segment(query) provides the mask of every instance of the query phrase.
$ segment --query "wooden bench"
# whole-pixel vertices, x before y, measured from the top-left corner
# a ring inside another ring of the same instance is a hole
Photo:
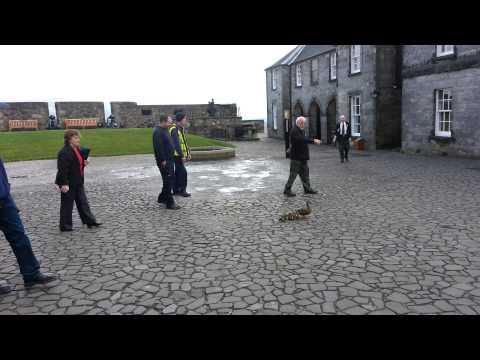
[[[64,122],[64,127],[67,129],[79,128],[83,129],[88,128],[97,128],[98,120],[97,118],[85,118],[83,119],[65,119]]]
[[[38,120],[9,120],[9,131],[21,129],[34,130],[38,130]]]

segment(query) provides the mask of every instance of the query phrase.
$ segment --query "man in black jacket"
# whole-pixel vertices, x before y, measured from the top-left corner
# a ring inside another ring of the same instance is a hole
[[[169,209],[176,210],[180,208],[175,202],[172,194],[172,190],[174,178],[174,152],[175,150],[168,130],[169,126],[168,118],[165,114],[161,114],[159,126],[155,127],[153,134],[153,145],[156,162],[161,174],[163,182],[162,192],[158,195],[158,203],[165,203],[168,210]]]
[[[336,142],[338,146],[339,151],[342,164],[344,162],[344,158],[347,162],[349,161],[348,157],[349,147],[350,149],[349,143],[351,136],[351,128],[350,123],[346,121],[346,117],[342,114],[339,119],[340,120],[336,127]]]
[[[297,196],[290,190],[297,176],[300,175],[305,194],[317,194],[318,192],[312,189],[310,185],[308,164],[309,156],[309,151],[308,144],[321,144],[321,141],[317,139],[310,139],[305,136],[305,131],[304,131],[306,119],[303,117],[298,117],[296,120],[296,126],[294,126],[290,133],[290,147],[289,152],[291,161],[290,168],[290,175],[283,193],[289,197]]]

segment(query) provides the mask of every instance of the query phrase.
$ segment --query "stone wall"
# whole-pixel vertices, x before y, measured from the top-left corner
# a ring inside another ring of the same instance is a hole
[[[104,102],[56,102],[55,105],[58,122],[59,126],[63,128],[63,121],[67,119],[97,118],[100,123],[105,121]]]
[[[266,73],[267,95],[267,132],[269,137],[284,139],[285,127],[284,110],[290,110],[290,84],[289,80],[290,74],[290,67],[283,65],[273,69],[269,69]],[[277,86],[276,90],[272,90],[272,71],[277,71]],[[274,129],[273,122],[273,107],[276,107],[277,115],[277,129]]]
[[[0,110],[0,131],[7,131],[9,130],[8,126],[9,120],[38,120],[39,129],[43,129],[47,128],[48,124],[48,115],[49,117],[48,103],[44,102],[11,102],[9,103],[1,103]]]
[[[402,149],[408,153],[447,154],[465,156],[480,157],[480,123],[478,119],[480,112],[480,101],[477,100],[480,93],[480,67],[451,72],[446,72],[408,78],[404,78],[403,83],[402,112]],[[435,122],[435,89],[451,88],[452,92],[452,139],[445,141],[441,141],[433,139]],[[408,53],[423,53],[417,49],[407,49]]]
[[[140,105],[130,102],[111,102],[112,113],[121,127],[131,128],[134,127],[139,128],[152,127],[157,124],[162,113],[173,116],[175,110],[182,110],[186,113],[189,120],[189,125],[188,132],[196,134],[216,138],[228,138],[229,136],[227,129],[241,121],[241,117],[237,117],[237,108],[235,104],[215,104],[216,113],[213,117],[208,114],[208,104],[188,105]]]

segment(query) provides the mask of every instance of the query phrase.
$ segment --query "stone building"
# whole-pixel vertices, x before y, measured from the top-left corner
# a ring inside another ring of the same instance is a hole
[[[388,148],[401,147],[401,50],[399,46],[389,45],[300,45],[273,65],[266,69],[268,115],[267,122],[268,136],[284,139],[286,127],[291,127],[296,117],[302,115],[309,119],[307,133],[311,136],[320,138],[324,143],[331,143],[339,114],[344,114],[351,121],[353,137],[365,139],[367,149]],[[285,121],[285,110],[289,112],[291,121]]]
[[[153,127],[158,122],[160,114],[164,113],[168,115],[173,115],[176,110],[183,110],[188,116],[190,125],[188,131],[200,135],[209,137],[225,139],[234,137],[234,127],[241,124],[242,118],[238,116],[237,108],[236,104],[214,104],[214,111],[209,111],[210,104],[170,105],[139,105],[134,102],[111,102],[111,110],[113,115],[121,127],[134,127],[138,128]]]
[[[476,157],[480,157],[480,122],[479,118],[480,110],[480,45],[404,45],[403,50],[403,63],[402,118],[402,148],[406,153],[449,154]]]
[[[47,129],[49,112],[47,102],[10,102],[6,103],[1,103],[0,110],[0,131],[9,131],[9,120],[37,120],[39,130]]]

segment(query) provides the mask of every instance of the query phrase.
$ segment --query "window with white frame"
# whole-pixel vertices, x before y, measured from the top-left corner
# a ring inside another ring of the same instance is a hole
[[[334,52],[330,54],[330,80],[336,80],[337,76],[337,54],[338,53]]]
[[[319,79],[319,63],[318,58],[314,58],[311,62],[311,81],[313,84],[318,83]]]
[[[352,74],[359,73],[361,70],[361,45],[351,45],[350,52],[350,73]]]
[[[360,136],[361,132],[361,99],[359,95],[352,95],[354,96],[350,96],[350,112],[351,126],[352,136]]]
[[[436,45],[436,54],[438,57],[452,55],[454,54],[454,45]]]
[[[302,85],[302,68],[301,64],[297,64],[299,65],[296,65],[296,85],[297,87],[301,87]]]
[[[277,88],[277,70],[275,69],[273,70],[272,71],[272,90],[276,90]]]
[[[452,93],[450,89],[439,89],[435,91],[436,112],[435,131],[435,135],[445,137],[451,137],[452,115]]]
[[[277,108],[276,103],[273,103],[272,106],[272,114],[273,126],[273,130],[277,130],[278,129],[277,120]]]

